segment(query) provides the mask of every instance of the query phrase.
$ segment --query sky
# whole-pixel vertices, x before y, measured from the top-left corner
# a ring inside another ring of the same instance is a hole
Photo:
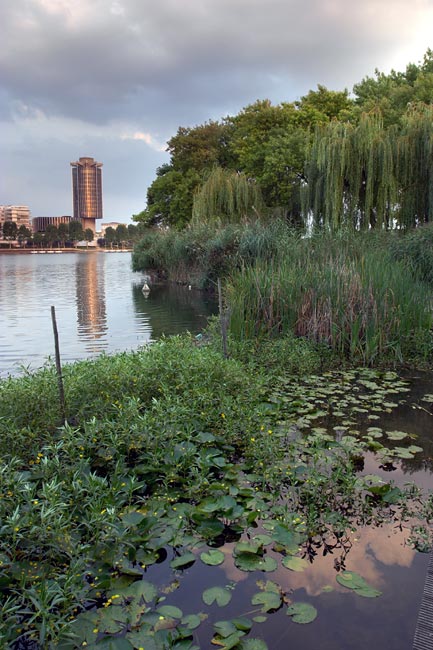
[[[146,206],[146,190],[154,178],[156,168],[169,160],[165,144],[180,126],[192,126],[237,113],[254,100],[268,98],[274,103],[297,100],[320,83],[333,90],[351,89],[355,83],[379,70],[404,70],[408,62],[420,63],[427,48],[433,47],[433,0],[237,0],[0,0],[0,204],[29,205],[33,217],[72,214],[70,162],[87,155],[103,163],[104,221],[128,222]]]

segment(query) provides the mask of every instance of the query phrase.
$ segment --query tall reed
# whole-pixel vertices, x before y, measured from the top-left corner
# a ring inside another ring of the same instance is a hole
[[[389,357],[399,362],[403,359],[417,334],[429,332],[432,324],[429,296],[424,287],[410,276],[402,265],[392,260],[385,244],[386,238],[355,234],[342,233],[335,238],[325,234],[308,239],[294,238],[279,251],[279,260],[260,261],[254,266],[246,266],[232,276],[228,286],[228,299],[231,309],[230,329],[233,336],[242,339],[258,336],[272,336],[290,332],[319,343],[325,343],[342,356],[351,360],[371,364],[378,357]]]

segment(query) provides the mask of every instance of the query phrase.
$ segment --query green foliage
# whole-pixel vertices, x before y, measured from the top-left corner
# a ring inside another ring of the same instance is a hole
[[[415,332],[429,332],[431,325],[430,300],[423,286],[413,280],[391,256],[386,243],[389,239],[376,239],[370,235],[361,236],[340,234],[339,238],[323,235],[292,242],[285,255],[281,254],[278,262],[261,262],[252,267],[246,267],[233,276],[229,285],[227,299],[231,309],[230,330],[234,338],[243,340],[291,333],[328,346],[340,356],[370,364],[383,357],[397,361],[416,352]]]
[[[428,224],[416,229],[404,233],[396,233],[394,237],[390,240],[390,253],[393,258],[403,263],[414,276],[418,280],[433,285],[433,224]]]
[[[213,223],[218,225],[236,223],[250,219],[260,217],[264,207],[260,190],[255,182],[251,181],[244,173],[231,172],[216,166],[212,171],[207,179],[194,196],[192,215],[192,222],[197,225]]]

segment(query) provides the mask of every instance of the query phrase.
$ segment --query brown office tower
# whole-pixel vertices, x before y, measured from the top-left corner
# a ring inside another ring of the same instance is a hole
[[[77,162],[71,162],[72,172],[73,206],[73,219],[81,221],[84,230],[90,227],[95,233],[95,219],[102,219],[102,163],[96,162],[92,157],[80,157]]]

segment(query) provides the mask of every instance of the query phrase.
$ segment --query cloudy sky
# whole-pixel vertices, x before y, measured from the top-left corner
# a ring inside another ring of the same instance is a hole
[[[33,216],[71,214],[71,175],[69,163],[83,156],[91,156],[103,163],[104,220],[127,221],[145,206],[146,189],[154,177],[156,167],[168,160],[164,144],[180,125],[191,126],[232,114],[259,98],[269,98],[275,103],[295,100],[319,83],[335,90],[348,88],[378,67],[381,71],[404,70],[407,62],[419,62],[428,47],[433,47],[433,0],[240,0],[0,0],[0,204],[28,204]]]

